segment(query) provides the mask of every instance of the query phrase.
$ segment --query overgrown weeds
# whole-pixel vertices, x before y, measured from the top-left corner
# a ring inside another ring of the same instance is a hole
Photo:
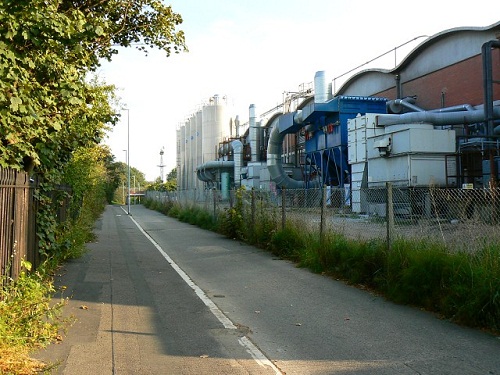
[[[43,347],[54,341],[57,337],[63,322],[60,318],[64,300],[55,303],[51,300],[54,293],[54,287],[50,278],[46,278],[39,272],[28,273],[32,266],[27,262],[23,261],[24,270],[15,281],[5,276],[1,279],[0,300],[0,374],[35,374],[46,367],[46,365],[29,357],[29,352],[35,349]]]

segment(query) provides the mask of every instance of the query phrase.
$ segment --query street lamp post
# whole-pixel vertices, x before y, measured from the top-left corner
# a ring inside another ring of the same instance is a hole
[[[128,204],[127,203],[128,198],[128,194],[127,193],[127,198],[125,198],[125,183],[123,183],[123,195],[124,205]],[[128,152],[126,149],[122,151],[126,152],[125,153],[125,162],[127,165],[127,169],[128,167]]]
[[[130,188],[131,190],[130,183],[131,178],[130,173],[130,122],[129,109],[127,108],[122,108],[123,111],[127,111],[127,171],[128,169],[127,174],[128,193],[127,197],[128,203],[128,207],[127,214],[130,215]]]

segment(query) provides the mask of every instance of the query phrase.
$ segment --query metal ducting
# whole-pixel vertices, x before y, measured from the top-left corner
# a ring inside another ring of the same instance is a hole
[[[256,109],[254,104],[249,105],[249,139],[251,151],[251,161],[256,162],[260,161],[260,157],[261,137],[260,127],[257,123],[256,118]]]
[[[233,150],[234,160],[234,180],[235,186],[239,187],[241,184],[241,170],[243,166],[243,146],[242,142],[238,140],[233,140],[231,144]]]
[[[326,75],[325,71],[319,71],[315,73],[314,82],[314,103],[325,103],[332,97],[331,90],[331,83],[327,83]]]
[[[414,123],[428,123],[436,125],[448,125],[469,124],[487,121],[484,110],[473,110],[471,111],[449,112],[444,112],[440,113],[427,111],[423,112],[414,112],[397,115],[398,114],[383,114],[377,115],[377,126],[384,126]],[[500,107],[494,107],[493,114],[494,119],[500,119]]]
[[[387,107],[392,113],[399,114],[403,111],[403,108],[406,108],[416,112],[422,112],[425,110],[415,105],[414,106],[415,100],[415,98],[411,97],[407,97],[407,98],[391,100],[386,103]]]
[[[199,179],[205,182],[211,182],[215,181],[216,177],[214,170],[229,169],[234,168],[235,162],[233,161],[210,161],[198,166],[197,171],[196,171],[198,179]]]
[[[430,110],[430,112],[440,113],[443,112],[447,112],[466,111],[473,111],[474,109],[474,107],[470,104],[461,104],[463,105],[459,105],[448,107]]]
[[[498,118],[495,114],[493,99],[493,82],[498,83],[498,81],[494,81],[493,76],[493,65],[492,48],[500,49],[500,40],[491,40],[491,41],[484,43],[482,47],[483,73],[484,101],[484,110],[485,120],[487,124],[487,134],[490,135],[494,134],[494,119]]]
[[[276,183],[277,186],[293,189],[302,189],[306,187],[306,182],[302,180],[296,180],[288,176],[285,171],[282,164],[282,151],[283,139],[288,132],[284,132],[280,133],[279,122],[283,115],[281,114],[275,117],[270,126],[271,130],[270,130],[267,154],[267,167],[272,181]],[[311,182],[308,187],[314,187],[319,186],[318,182]]]
[[[240,136],[240,122],[239,117],[240,116],[236,115],[234,123],[235,123],[235,135],[238,139]]]

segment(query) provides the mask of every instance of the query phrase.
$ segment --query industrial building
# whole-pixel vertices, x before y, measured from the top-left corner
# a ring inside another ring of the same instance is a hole
[[[446,30],[428,38],[411,51],[393,70],[367,69],[353,75],[339,87],[322,70],[316,73],[313,85],[303,85],[299,91],[287,96],[282,105],[259,115],[254,105],[249,105],[249,122],[240,125],[238,117],[230,118],[223,98],[216,95],[198,111],[190,116],[177,130],[178,189],[202,191],[215,188],[220,191],[223,199],[228,197],[230,190],[242,186],[270,191],[326,186],[343,192],[337,204],[348,206],[355,212],[366,212],[368,199],[363,189],[382,187],[388,182],[401,188],[440,187],[469,188],[490,188],[500,177],[500,22],[484,27],[463,27]]]

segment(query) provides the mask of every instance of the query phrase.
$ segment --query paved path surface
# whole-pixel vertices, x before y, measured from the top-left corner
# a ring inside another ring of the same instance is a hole
[[[500,339],[477,331],[460,327],[415,309],[392,304],[379,297],[294,266],[258,249],[172,219],[139,206],[132,206],[132,216],[127,216],[120,207],[109,206],[97,227],[98,242],[89,245],[89,254],[65,265],[58,283],[67,287],[65,294],[72,297],[64,312],[77,318],[62,342],[38,353],[37,358],[60,363],[53,374],[356,374],[471,374],[500,375]]]

